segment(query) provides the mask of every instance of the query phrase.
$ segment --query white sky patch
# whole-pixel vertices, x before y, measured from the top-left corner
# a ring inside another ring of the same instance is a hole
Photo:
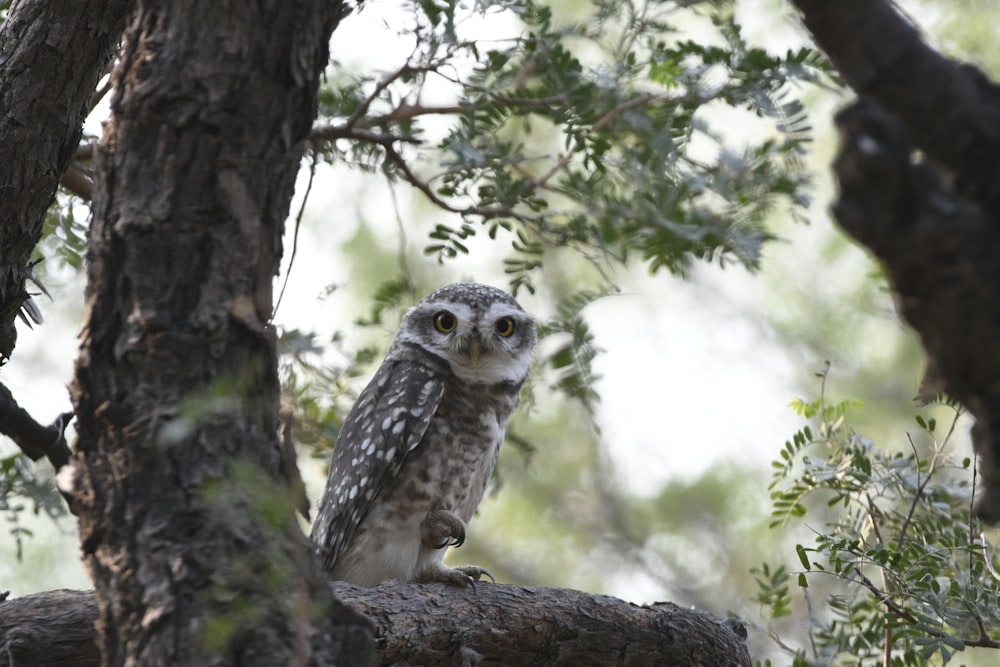
[[[634,492],[653,494],[671,477],[695,478],[720,460],[756,467],[773,454],[797,427],[797,419],[787,406],[799,373],[783,351],[782,344],[762,323],[730,307],[726,293],[727,285],[754,279],[735,267],[718,276],[718,289],[666,276],[637,278],[625,287],[625,294],[599,301],[588,308],[587,319],[603,352],[595,361],[595,370],[600,374],[598,420],[615,462]],[[697,272],[721,273],[718,269],[705,268]],[[642,291],[629,293],[629,287],[638,287]]]

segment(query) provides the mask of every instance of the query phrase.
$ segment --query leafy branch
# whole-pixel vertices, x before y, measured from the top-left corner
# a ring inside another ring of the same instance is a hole
[[[822,371],[821,397],[814,401],[793,401],[793,407],[807,419],[820,417],[818,440],[807,425],[786,444],[774,466],[772,485],[772,525],[783,525],[816,513],[824,528],[814,528],[814,546],[797,544],[795,550],[802,569],[795,573],[769,563],[755,570],[759,589],[758,600],[776,618],[790,614],[793,602],[788,583],[793,573],[804,595],[812,587],[826,593],[828,614],[810,614],[812,659],[829,659],[845,651],[860,658],[880,659],[883,665],[923,665],[935,655],[946,663],[954,653],[971,647],[1000,649],[1000,644],[987,630],[1000,624],[1000,582],[991,576],[984,539],[976,540],[976,522],[970,511],[974,490],[971,458],[954,456],[952,440],[962,410],[951,403],[952,417],[944,437],[938,437],[936,418],[918,415],[919,438],[907,433],[908,454],[881,449],[854,432],[848,425],[855,403],[848,401],[828,405],[825,397],[827,368]],[[796,664],[805,664],[804,649],[795,649]]]
[[[586,19],[560,22],[552,9],[530,0],[477,3],[477,11],[496,20],[516,18],[520,25],[486,43],[463,38],[463,24],[475,15],[453,1],[414,5],[414,22],[400,31],[415,44],[406,64],[385,74],[340,75],[323,94],[323,123],[313,135],[328,160],[344,160],[410,184],[441,211],[459,217],[462,234],[442,239],[438,227],[425,250],[443,261],[462,252],[463,240],[484,227],[493,238],[501,229],[509,234],[513,254],[522,260],[512,285],[531,285],[529,274],[542,267],[543,257],[527,249],[537,242],[543,250],[571,249],[593,262],[624,262],[637,252],[653,270],[684,271],[693,258],[732,260],[754,267],[761,245],[768,237],[762,222],[777,200],[787,199],[793,208],[806,204],[807,177],[798,156],[810,133],[801,104],[787,93],[793,82],[823,82],[828,66],[816,53],[805,49],[778,57],[747,45],[726,3],[625,3],[600,1]],[[729,139],[712,130],[706,107],[716,100],[773,121],[773,132],[739,152],[726,148]],[[672,24],[691,14],[709,16],[724,46],[710,46],[676,39]],[[716,157],[708,159],[691,144],[702,137],[721,147]],[[445,84],[447,96],[435,86],[434,103],[424,101],[432,77]],[[341,138],[356,140],[343,147],[332,140]]]

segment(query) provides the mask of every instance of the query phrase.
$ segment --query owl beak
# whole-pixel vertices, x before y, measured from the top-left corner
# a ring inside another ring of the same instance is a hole
[[[478,339],[474,339],[470,344],[469,355],[472,365],[477,365],[482,350],[480,341]]]

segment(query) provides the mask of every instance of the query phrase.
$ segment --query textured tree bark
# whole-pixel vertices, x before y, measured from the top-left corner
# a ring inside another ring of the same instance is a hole
[[[944,391],[963,403],[977,419],[972,433],[983,484],[976,511],[986,520],[1000,523],[1000,275],[1000,104],[1000,90],[973,66],[956,64],[932,50],[886,0],[794,0],[820,47],[825,50],[846,81],[862,98],[837,116],[843,146],[834,166],[842,190],[833,210],[842,227],[881,259],[893,284],[900,313],[919,333],[929,360],[921,395],[927,398]]]
[[[432,665],[440,667],[483,664],[552,666],[679,665],[686,667],[739,667],[751,665],[745,643],[746,631],[738,622],[721,622],[707,613],[666,603],[640,607],[614,598],[569,590],[481,584],[472,590],[437,584],[390,584],[371,590],[340,582],[330,583],[335,595],[372,621],[377,641],[375,665]],[[92,628],[99,611],[90,591],[51,591],[0,603],[0,667],[8,667],[6,654],[12,657],[13,664],[94,666],[99,664]]]
[[[73,391],[78,431],[73,509],[79,517],[83,559],[94,580],[98,605],[97,642],[106,665],[282,665],[367,664],[371,648],[367,625],[345,607],[335,605],[297,522],[278,435],[278,385],[274,336],[270,324],[273,280],[281,254],[281,237],[304,144],[316,111],[319,78],[327,63],[329,38],[343,11],[340,1],[282,0],[235,4],[212,0],[140,1],[125,32],[121,60],[113,75],[112,117],[96,153],[85,319]]]
[[[28,295],[25,282],[30,275],[29,258],[40,237],[45,215],[79,142],[92,95],[119,42],[131,0],[81,0],[77,2],[14,2],[0,29],[0,365],[10,356],[16,344],[15,317]]]

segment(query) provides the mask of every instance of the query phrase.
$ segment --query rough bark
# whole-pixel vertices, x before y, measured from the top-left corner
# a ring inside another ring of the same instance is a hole
[[[559,589],[482,584],[471,590],[435,584],[392,584],[371,590],[335,581],[330,584],[336,596],[367,617],[374,624],[377,641],[374,665],[433,665],[442,667],[474,664],[587,666],[592,665],[682,665],[686,667],[733,667],[750,665],[743,625],[732,621],[721,622],[707,613],[662,602],[648,607],[634,605],[612,598]],[[0,603],[0,667],[12,664],[98,666],[93,627],[99,611],[91,591],[51,591]]]
[[[131,0],[82,0],[75,2],[14,2],[0,29],[0,365],[11,355],[16,343],[15,319],[27,295],[26,281],[31,275],[29,260],[40,237],[44,219],[61,177],[68,167],[82,134],[82,124],[98,81],[109,64],[124,27]]]
[[[899,313],[918,331],[929,360],[922,393],[926,398],[943,391],[962,402],[977,419],[972,434],[983,485],[976,511],[986,520],[1000,522],[1000,267],[1000,107],[1000,90],[973,66],[958,64],[940,55],[921,40],[919,33],[885,0],[794,0],[817,42],[861,99],[836,118],[843,145],[834,167],[842,190],[833,210],[843,228],[872,251],[883,263],[896,291]]]
[[[371,643],[363,622],[344,607],[335,606],[294,517],[294,504],[278,435],[278,386],[274,334],[270,326],[272,283],[280,259],[282,233],[305,140],[316,111],[319,78],[327,62],[329,37],[343,10],[340,2],[277,0],[246,4],[199,0],[139,1],[124,35],[121,60],[113,75],[112,118],[96,151],[92,223],[89,241],[85,320],[72,395],[79,421],[72,508],[79,517],[83,559],[96,585],[98,645],[106,665],[259,665],[366,664]]]

